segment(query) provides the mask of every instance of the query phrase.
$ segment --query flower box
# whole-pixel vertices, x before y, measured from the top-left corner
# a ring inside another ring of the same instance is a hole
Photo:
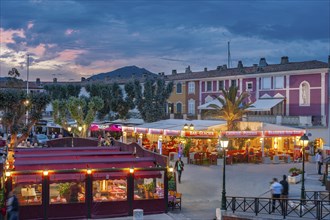
[[[288,178],[288,183],[295,184],[300,182],[302,178],[302,175],[300,174],[296,176],[293,176],[289,175]]]

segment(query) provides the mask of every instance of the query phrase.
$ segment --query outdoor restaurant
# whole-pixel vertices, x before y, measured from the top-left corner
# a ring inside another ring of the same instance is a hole
[[[299,144],[299,138],[305,133],[304,129],[295,128],[277,125],[258,122],[238,122],[239,127],[238,131],[227,131],[225,121],[205,120],[181,120],[171,119],[157,122],[133,126],[122,126],[123,138],[124,143],[135,141],[148,150],[160,152],[161,154],[169,156],[172,152],[179,153],[181,143],[185,146],[189,145],[189,149],[184,152],[188,158],[187,162],[198,163],[203,159],[207,159],[214,162],[221,152],[219,145],[219,138],[224,135],[229,138],[230,142],[227,154],[229,163],[238,162],[256,162],[261,161],[263,157],[265,163],[270,162],[268,160],[289,162],[293,160],[297,160],[301,155],[301,148]]]
[[[74,138],[75,147],[51,147],[56,146],[65,146],[62,142],[71,138],[51,140],[48,148],[27,148],[15,149],[5,170],[5,185],[7,193],[13,190],[20,201],[20,219],[56,219],[99,218],[132,215],[134,209],[143,209],[145,214],[162,213],[167,211],[168,201],[167,157],[145,151],[137,144],[125,145],[121,146],[119,142],[115,147],[97,147],[97,140],[92,146],[90,139],[87,145],[77,145],[77,143],[87,143],[79,138]],[[62,144],[53,144],[57,142]]]

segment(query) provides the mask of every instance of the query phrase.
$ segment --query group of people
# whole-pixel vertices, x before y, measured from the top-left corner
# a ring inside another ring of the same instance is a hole
[[[288,198],[289,192],[289,185],[287,181],[287,176],[285,175],[283,175],[283,178],[279,183],[277,178],[273,178],[273,181],[270,188],[271,188],[272,198],[272,212],[274,212],[276,207],[276,200],[278,200],[281,198]]]

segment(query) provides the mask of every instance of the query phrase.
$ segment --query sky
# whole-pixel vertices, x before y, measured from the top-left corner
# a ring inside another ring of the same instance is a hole
[[[137,0],[88,0],[0,0],[0,77],[7,76],[9,70],[14,67],[18,69],[23,80],[27,80],[27,55],[29,55],[29,81],[39,78],[43,81],[51,81],[54,77],[61,81],[80,81],[81,77],[88,77],[94,74],[111,71],[124,66],[135,65],[155,73],[163,72],[170,75],[173,69],[183,73],[189,65],[192,71],[201,71],[205,67],[213,69],[228,62],[228,42],[230,42],[231,67],[235,67],[240,59],[245,67],[258,63],[261,57],[265,57],[269,64],[278,64],[282,56],[288,56],[290,62],[317,60],[327,62],[330,51],[330,0],[209,0],[147,0],[143,1]]]

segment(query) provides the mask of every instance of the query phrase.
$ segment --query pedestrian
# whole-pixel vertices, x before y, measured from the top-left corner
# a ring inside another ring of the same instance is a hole
[[[112,137],[110,137],[110,145],[113,146],[114,146],[114,138]]]
[[[19,205],[18,200],[15,194],[14,195],[14,191],[12,191],[9,193],[9,197],[7,201],[7,220],[18,220],[19,218]]]
[[[181,141],[178,148],[178,157],[182,157],[183,153],[183,144]]]
[[[316,160],[318,167],[318,169],[317,170],[319,175],[322,175],[321,171],[323,163],[323,156],[321,150],[318,150],[318,153],[316,155]]]
[[[181,176],[184,169],[184,164],[182,160],[181,161],[181,157],[178,157],[178,158],[175,164],[175,167],[174,167],[178,174],[178,178],[180,184],[181,182]]]
[[[274,212],[276,207],[276,200],[279,200],[280,199],[283,187],[282,186],[278,181],[277,178],[273,178],[273,184],[272,182],[270,189],[271,187],[272,199],[272,212]]]
[[[283,180],[280,181],[280,183],[282,186],[283,187],[282,190],[281,194],[281,198],[288,198],[289,190],[289,185],[286,179],[287,179],[287,176],[285,175],[283,175]]]

